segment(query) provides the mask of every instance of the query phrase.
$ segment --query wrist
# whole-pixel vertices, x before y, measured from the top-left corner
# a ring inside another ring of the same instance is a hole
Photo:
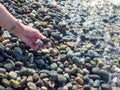
[[[16,20],[16,21],[11,27],[8,31],[13,34],[17,35],[21,33],[24,29],[24,25],[22,24],[21,20]]]

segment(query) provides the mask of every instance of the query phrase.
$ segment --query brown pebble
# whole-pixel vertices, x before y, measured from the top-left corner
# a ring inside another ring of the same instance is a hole
[[[83,79],[79,77],[76,77],[75,80],[79,85],[83,85],[84,83]]]

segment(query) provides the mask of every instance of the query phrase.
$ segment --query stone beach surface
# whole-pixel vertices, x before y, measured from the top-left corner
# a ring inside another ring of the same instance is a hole
[[[44,49],[36,51],[27,46],[20,40],[13,35],[6,31],[2,28],[0,28],[0,36],[1,34],[0,41],[0,90],[120,90],[120,3],[115,4],[106,0],[0,0],[0,3],[4,4],[5,6],[16,18],[21,19],[24,24],[31,26],[38,29],[41,33],[47,37],[47,39],[43,41],[39,40],[36,43],[40,46],[49,41],[50,41],[50,46]]]

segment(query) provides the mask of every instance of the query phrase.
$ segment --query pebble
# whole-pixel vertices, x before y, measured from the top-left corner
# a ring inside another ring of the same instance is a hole
[[[78,84],[83,85],[84,85],[84,81],[81,79],[83,78],[77,77],[75,79]]]
[[[41,90],[48,90],[47,87],[43,86],[42,85]]]
[[[108,84],[102,84],[101,86],[101,90],[111,90],[111,86]]]
[[[89,85],[84,85],[84,90],[90,90],[91,88],[91,86]]]
[[[28,82],[27,85],[30,90],[37,90],[37,88],[35,84],[31,82]]]
[[[67,80],[65,76],[59,74],[57,77],[57,79],[60,84],[64,84]]]
[[[57,71],[53,70],[51,70],[50,74],[51,78],[53,81],[56,80],[58,75]]]
[[[98,72],[101,79],[102,80],[103,80],[107,82],[109,81],[109,73],[107,71],[101,70]]]
[[[79,68],[80,66],[81,64],[82,66],[82,61],[79,59],[81,58],[75,57],[72,58],[73,63],[77,65]]]
[[[10,85],[15,88],[19,88],[20,86],[20,82],[17,81],[13,79],[10,80]]]
[[[6,90],[4,86],[0,85],[0,89],[2,90]]]
[[[9,77],[12,79],[16,79],[17,77],[17,73],[13,71],[10,71],[9,73]]]
[[[32,82],[33,81],[33,77],[32,76],[28,76],[26,81],[28,82]]]
[[[53,70],[57,70],[58,65],[56,63],[52,63],[50,66],[51,69]]]
[[[95,88],[99,88],[100,84],[100,80],[95,80],[93,86]]]
[[[34,74],[33,75],[33,81],[36,82],[40,79],[40,76],[36,73]]]
[[[5,71],[10,71],[14,69],[16,67],[11,63],[7,63],[3,65],[5,66],[3,67],[7,70]]]
[[[9,87],[10,85],[10,83],[8,79],[4,78],[3,78],[1,82],[4,86]]]
[[[6,69],[2,68],[0,68],[0,73],[6,73]]]

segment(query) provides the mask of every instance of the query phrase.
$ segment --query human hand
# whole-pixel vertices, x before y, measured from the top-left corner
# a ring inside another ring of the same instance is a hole
[[[38,46],[34,43],[38,40],[36,39],[44,40],[46,37],[39,32],[38,30],[28,26],[26,26],[22,24],[21,26],[20,24],[19,28],[16,28],[16,31],[15,29],[13,33],[20,39],[25,43],[27,44],[25,45],[27,45],[34,49],[35,50],[40,50],[50,45],[48,44],[50,43],[47,43],[41,47]]]

